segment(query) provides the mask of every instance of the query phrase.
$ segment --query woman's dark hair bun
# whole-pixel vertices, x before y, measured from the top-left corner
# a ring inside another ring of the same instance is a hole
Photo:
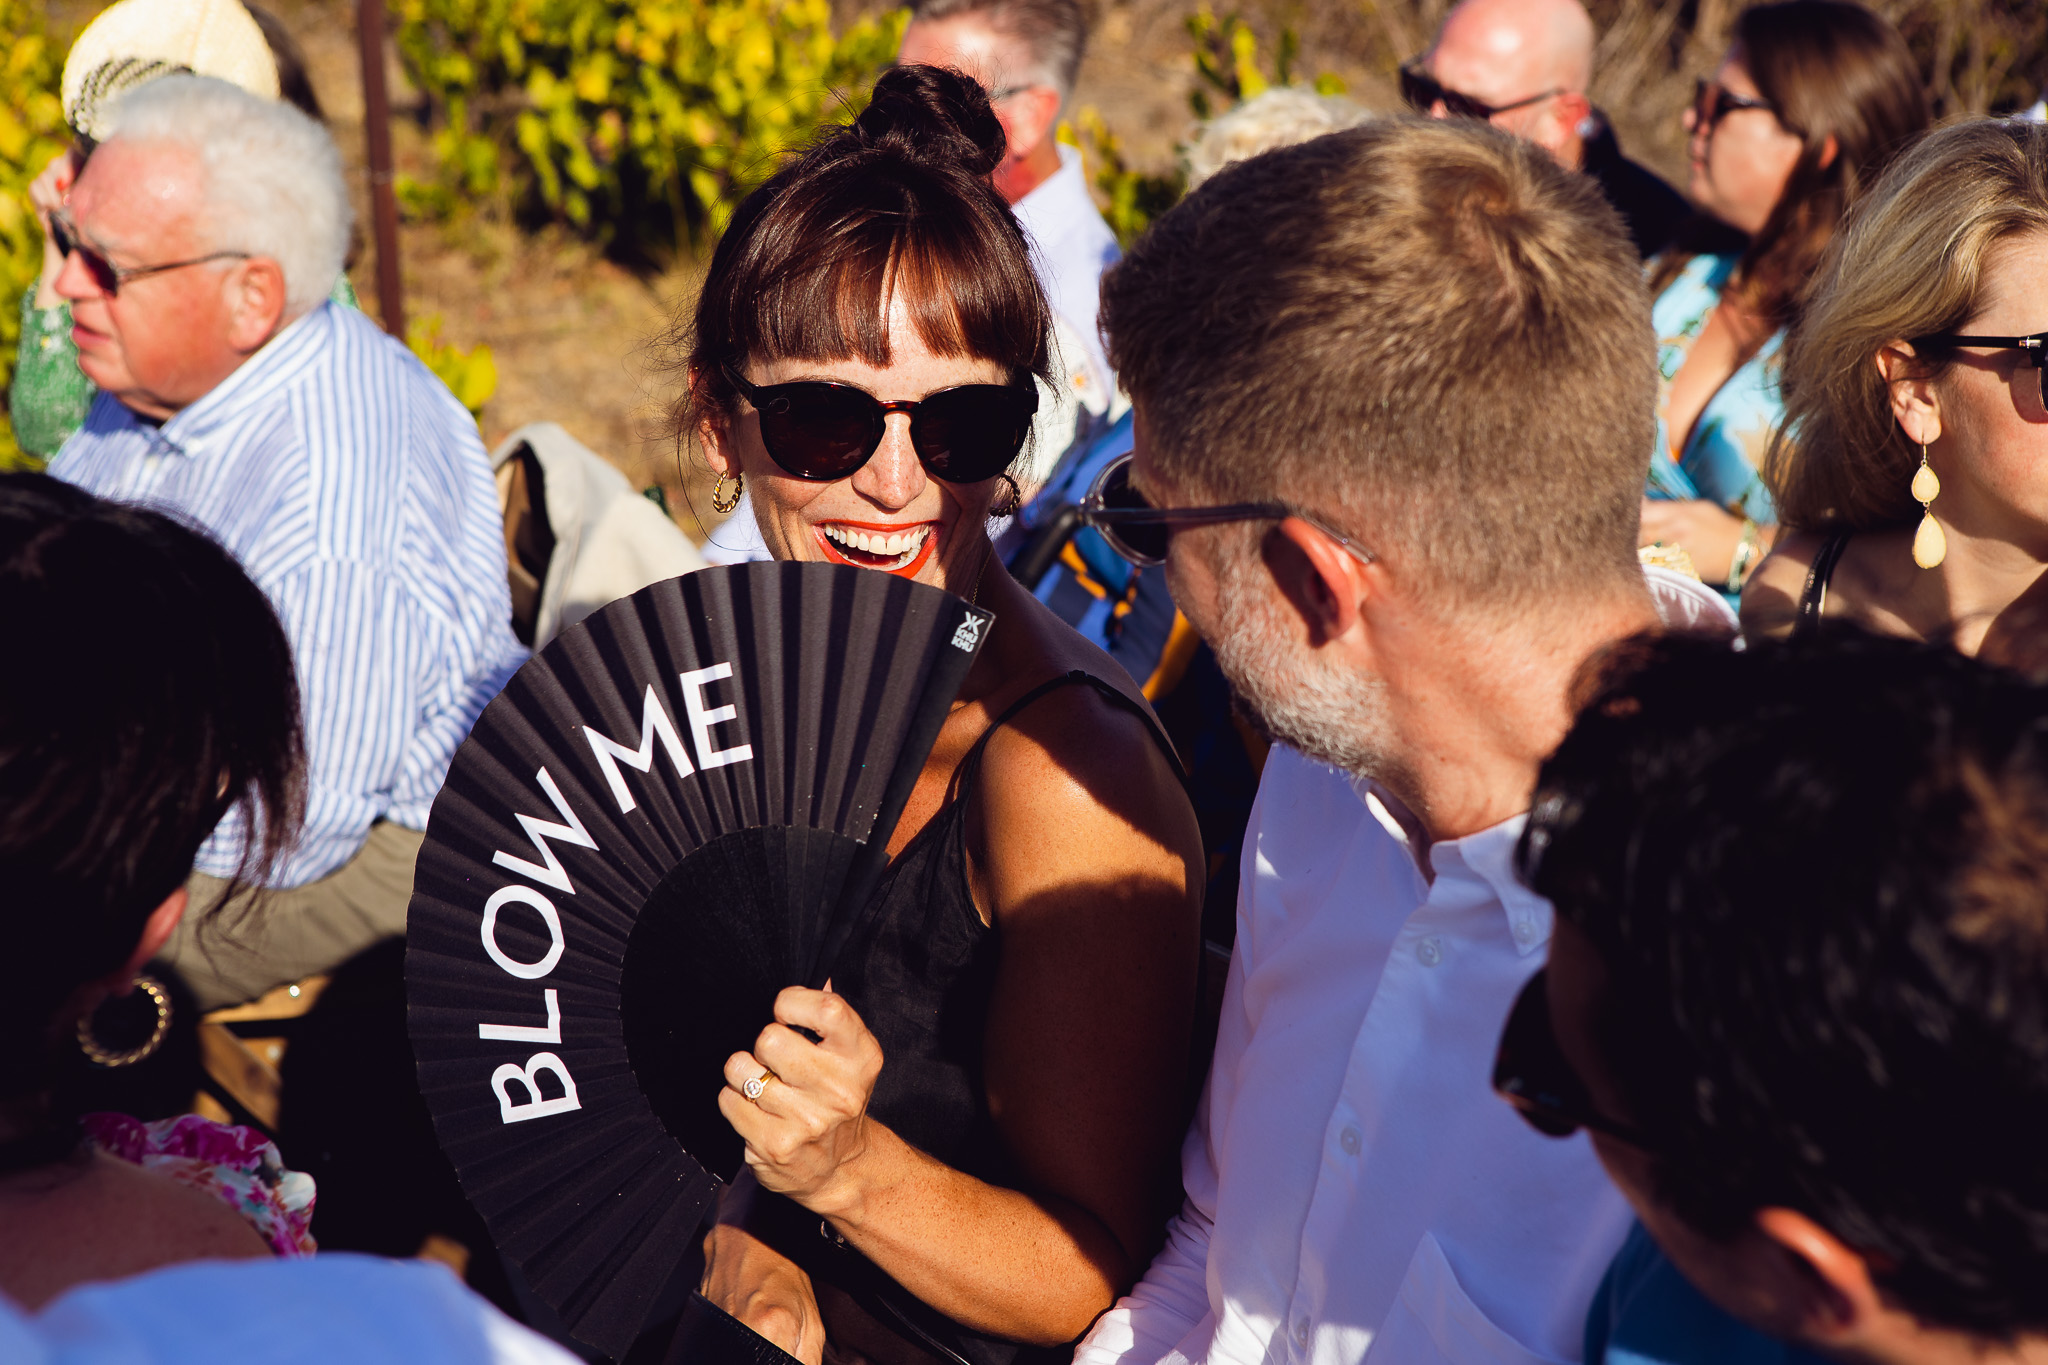
[[[885,70],[876,81],[869,104],[854,122],[853,133],[869,148],[893,150],[913,161],[951,161],[981,179],[992,175],[1005,156],[1008,142],[985,89],[971,77],[945,68],[922,65],[902,65]]]

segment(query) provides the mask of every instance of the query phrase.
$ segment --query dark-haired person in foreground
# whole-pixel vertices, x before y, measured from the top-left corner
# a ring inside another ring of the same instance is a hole
[[[986,534],[991,506],[1014,505],[1036,391],[1047,364],[1048,308],[1018,222],[988,178],[1003,157],[1003,129],[978,83],[949,69],[902,65],[880,77],[868,107],[746,198],[720,242],[695,305],[680,427],[698,438],[723,491],[745,485],[773,557],[898,575],[979,602],[997,617],[897,824],[865,928],[835,960],[830,991],[785,990],[755,1048],[730,1059],[718,1103],[743,1140],[751,1177],[778,1197],[747,1211],[743,1179],[708,1242],[707,1298],[815,1365],[826,1345],[885,1363],[954,1352],[977,1365],[1002,1365],[1030,1346],[1063,1352],[1146,1265],[1175,1202],[1173,1166],[1189,1093],[1202,876],[1200,835],[1170,747],[1133,682],[1008,575]]]
[[[229,809],[243,810],[252,832],[240,874],[258,877],[294,836],[304,771],[296,687],[287,637],[266,597],[220,545],[164,514],[109,503],[44,475],[0,475],[0,635],[37,666],[0,670],[0,1119],[0,1360],[12,1365],[151,1365],[209,1361],[567,1362],[570,1357],[508,1321],[440,1269],[335,1255],[303,1260],[304,1202],[286,1196],[275,1149],[252,1133],[188,1116],[145,1126],[119,1115],[80,1113],[76,1084],[88,1046],[109,1057],[95,1007],[129,991],[180,921],[214,913],[186,889],[196,852]]]
[[[1642,445],[1653,428],[1653,341],[1637,255],[1597,186],[1529,144],[1475,122],[1397,118],[1231,165],[1161,219],[1104,282],[1108,339],[1137,406],[1134,462],[1105,476],[1095,524],[1137,556],[1164,556],[1175,597],[1247,704],[1276,738],[1246,835],[1235,948],[1208,1090],[1182,1157],[1186,1203],[1144,1280],[1090,1332],[1078,1365],[1333,1365],[1566,1360],[1576,1357],[1587,1303],[1627,1226],[1627,1210],[1586,1145],[1545,1142],[1494,1100],[1486,1081],[1501,1017],[1544,955],[1552,912],[1514,878],[1513,853],[1539,762],[1569,727],[1571,683],[1585,658],[1670,616],[1732,629],[1732,615],[1699,583],[1639,567],[1635,551]]]
[[[1558,908],[1549,966],[1518,1007],[1500,1046],[1504,1086],[1548,1132],[1582,1127],[1642,1221],[1612,1268],[1587,1325],[1587,1361],[1623,1365],[1767,1365],[1824,1358],[1875,1365],[2003,1365],[2048,1357],[2048,691],[1939,647],[1842,633],[1828,639],[1757,645],[1742,655],[1678,639],[1632,646],[1542,772],[1520,857],[1531,886]]]

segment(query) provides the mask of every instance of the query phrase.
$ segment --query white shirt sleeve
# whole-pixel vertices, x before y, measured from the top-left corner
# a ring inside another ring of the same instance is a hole
[[[1202,1097],[1183,1148],[1184,1206],[1169,1225],[1165,1244],[1138,1284],[1097,1322],[1075,1352],[1074,1365],[1173,1365],[1202,1359],[1216,1321],[1208,1290],[1209,1253],[1219,1195],[1219,1154],[1234,1102],[1238,1074],[1252,1030],[1244,1001],[1247,958],[1255,948],[1256,934],[1247,912],[1248,898],[1241,890],[1235,946],[1228,971],[1215,1051]],[[1244,846],[1255,850],[1260,809],[1254,807]],[[1240,887],[1250,886],[1249,874],[1241,878]]]
[[[1191,1358],[1183,1348],[1194,1344],[1189,1338],[1205,1338],[1213,1324],[1206,1293],[1207,1255],[1213,1220],[1190,1200],[1169,1225],[1166,1244],[1137,1286],[1100,1319],[1074,1353],[1074,1365],[1150,1365],[1154,1362],[1180,1362]]]

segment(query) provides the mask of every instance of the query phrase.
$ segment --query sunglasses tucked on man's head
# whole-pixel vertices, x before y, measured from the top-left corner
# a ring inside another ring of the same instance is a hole
[[[1039,402],[1035,386],[1029,383],[1003,385],[977,384],[946,388],[918,400],[882,401],[854,385],[817,380],[768,385],[753,385],[730,364],[722,371],[759,414],[762,439],[769,455],[784,472],[809,481],[831,481],[851,476],[872,458],[886,435],[886,416],[897,412],[909,414],[911,442],[922,465],[931,476],[955,484],[979,483],[1003,473],[1021,452]]]

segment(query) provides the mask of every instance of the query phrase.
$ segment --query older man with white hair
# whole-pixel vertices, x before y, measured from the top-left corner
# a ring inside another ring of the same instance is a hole
[[[274,603],[294,646],[309,762],[304,837],[265,889],[266,911],[234,944],[181,933],[168,953],[209,1008],[336,965],[381,938],[402,932],[420,834],[454,749],[523,656],[511,632],[501,524],[492,477],[474,420],[408,350],[356,311],[326,302],[344,257],[352,217],[338,153],[324,129],[296,109],[209,78],[176,75],[125,96],[51,226],[66,263],[54,286],[71,303],[81,368],[102,390],[83,427],[61,448],[49,472],[104,496],[166,509],[206,529],[234,553]],[[229,817],[199,854],[198,904],[209,904],[243,871],[244,831]]]
[[[1657,175],[1624,156],[1609,124],[1588,98],[1596,46],[1593,22],[1579,0],[1464,0],[1448,13],[1429,51],[1400,71],[1403,96],[1415,110],[1435,117],[1460,116],[1479,118],[1547,150],[1561,165],[1591,175],[1623,220],[1640,255],[1646,258],[1667,247],[1690,212],[1686,199]]]

